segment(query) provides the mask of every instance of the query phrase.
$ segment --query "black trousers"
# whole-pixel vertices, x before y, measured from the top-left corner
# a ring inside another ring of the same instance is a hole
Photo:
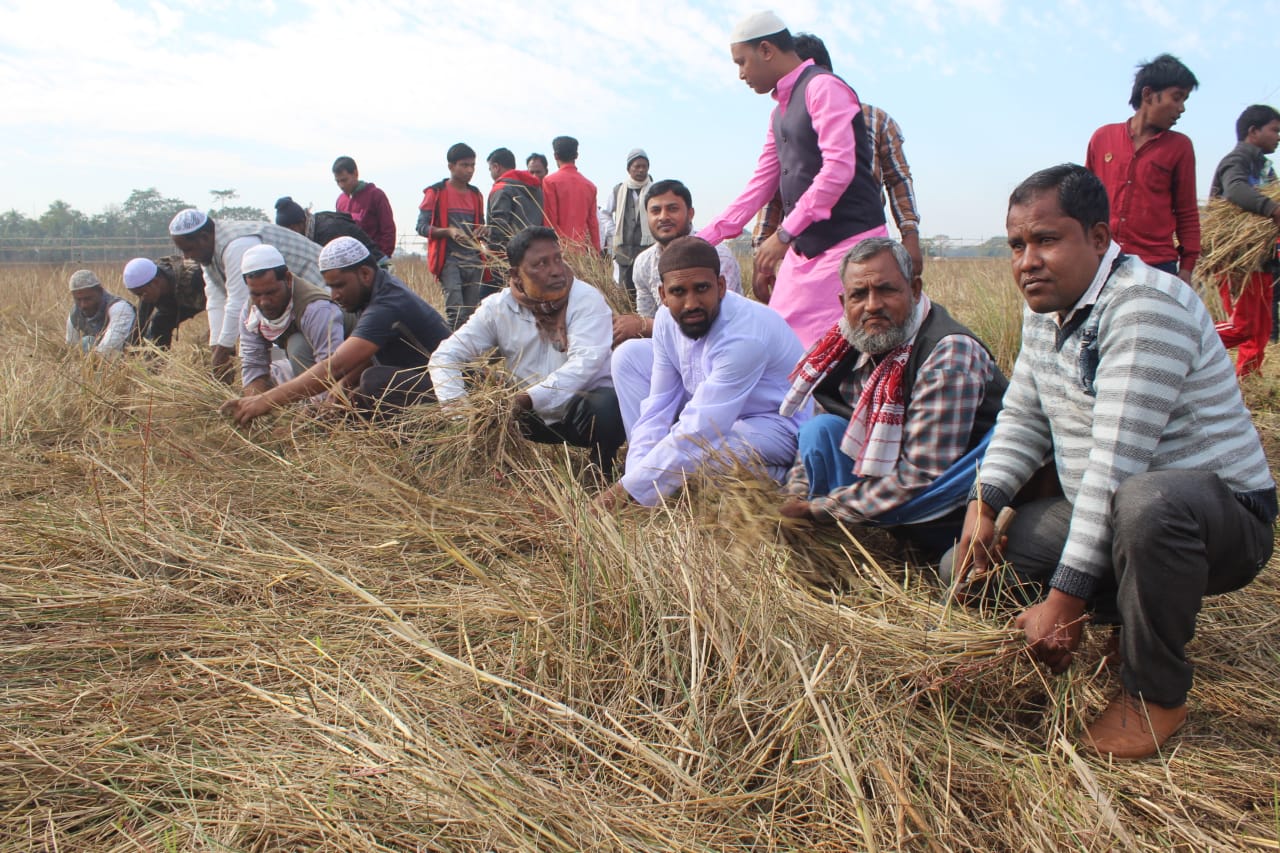
[[[1203,597],[1240,589],[1253,579],[1270,558],[1273,548],[1273,527],[1244,506],[1214,472],[1167,470],[1135,475],[1125,480],[1112,497],[1112,572],[1102,580],[1089,606],[1100,622],[1119,622],[1123,628],[1120,639],[1122,683],[1128,692],[1167,707],[1181,706],[1192,683],[1193,667],[1185,657],[1185,645],[1192,639]],[[1030,585],[1029,591],[1045,589],[1058,565],[1070,526],[1072,506],[1064,497],[1038,499],[1021,507],[1009,531],[1005,556],[1020,582]]]
[[[434,401],[435,397],[427,366],[409,368],[381,365],[367,367],[361,374],[357,393],[353,395],[353,402],[357,410],[370,417],[381,418],[401,412],[415,404]]]
[[[578,447],[590,448],[592,462],[598,466],[607,480],[613,480],[616,453],[626,439],[625,432],[616,394],[611,386],[591,390],[575,398],[566,411],[562,420],[549,425],[534,413],[526,413],[519,420],[521,432],[527,439],[540,443],[563,443]]]

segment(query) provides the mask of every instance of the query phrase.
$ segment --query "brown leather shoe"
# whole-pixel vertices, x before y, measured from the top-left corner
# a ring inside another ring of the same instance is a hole
[[[1154,755],[1165,742],[1184,724],[1187,714],[1186,703],[1176,708],[1168,709],[1133,696],[1121,690],[1107,707],[1085,730],[1082,745],[1102,755],[1122,760],[1142,759]]]

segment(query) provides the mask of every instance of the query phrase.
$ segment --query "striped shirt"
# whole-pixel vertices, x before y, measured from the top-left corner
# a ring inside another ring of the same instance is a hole
[[[881,187],[882,195],[887,190],[892,215],[900,233],[919,230],[919,217],[910,168],[903,152],[903,135],[897,122],[882,109],[863,103],[862,108],[875,153],[871,166],[873,177]],[[752,245],[757,247],[776,231],[782,221],[783,211],[780,195],[776,196],[758,215],[753,233]]]
[[[873,519],[910,501],[926,489],[968,451],[976,413],[982,401],[984,390],[997,368],[992,358],[977,339],[964,335],[950,335],[941,339],[921,364],[911,394],[903,429],[902,452],[893,473],[885,476],[865,478],[810,500],[810,510],[849,522]],[[864,354],[840,387],[840,395],[854,407],[862,393],[862,386],[876,367],[871,357]],[[798,460],[789,473],[785,492],[802,497],[809,494],[809,481],[802,461]]]
[[[1112,521],[1109,502],[1125,478],[1148,471],[1179,469],[1215,472],[1237,494],[1275,489],[1256,429],[1242,399],[1231,362],[1200,297],[1177,277],[1152,269],[1134,257],[1125,257],[1112,268],[1092,308],[1079,308],[1061,328],[1053,315],[1024,311],[1022,345],[975,491],[995,510],[1004,506],[1052,454],[1064,493],[1073,506],[1068,537],[1050,586],[1077,597],[1088,598],[1111,568]]]

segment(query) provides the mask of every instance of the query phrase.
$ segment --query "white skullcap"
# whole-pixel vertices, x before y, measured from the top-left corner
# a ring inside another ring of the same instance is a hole
[[[82,269],[73,273],[69,280],[69,288],[71,292],[102,287],[101,283],[97,276],[91,271],[86,269]]]
[[[649,162],[649,157],[643,148],[634,148],[627,154],[626,165],[629,167],[634,160],[642,158]]]
[[[325,245],[319,254],[318,267],[321,272],[333,269],[342,269],[359,263],[370,256],[368,248],[356,238],[348,236],[341,236],[334,239]]]
[[[130,290],[142,288],[147,285],[156,277],[158,270],[157,265],[151,260],[147,258],[135,258],[125,266],[123,274],[124,285]]]
[[[181,211],[173,217],[169,225],[169,232],[171,236],[185,236],[198,230],[208,222],[208,216],[203,212],[192,207]]]
[[[248,275],[287,266],[282,254],[275,247],[265,243],[260,243],[246,250],[241,260],[241,275]]]
[[[735,44],[750,41],[774,34],[788,29],[785,23],[770,9],[752,14],[738,23],[730,37],[730,44]]]

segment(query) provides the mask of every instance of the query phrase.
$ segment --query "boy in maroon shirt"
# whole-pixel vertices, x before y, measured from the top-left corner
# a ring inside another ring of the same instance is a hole
[[[1170,129],[1185,110],[1185,102],[1199,82],[1191,71],[1173,55],[1163,54],[1137,68],[1130,100],[1136,114],[1124,122],[1102,126],[1089,141],[1085,166],[1105,184],[1110,203],[1112,236],[1126,253],[1135,255],[1147,264],[1190,281],[1192,270],[1200,252],[1200,230],[1195,181],[1195,158],[1191,139]]]
[[[342,192],[335,203],[335,210],[350,215],[355,222],[372,240],[387,258],[393,257],[396,241],[396,234],[393,213],[386,194],[372,183],[360,180],[357,166],[352,157],[343,156],[336,159],[332,167],[335,181]]]

